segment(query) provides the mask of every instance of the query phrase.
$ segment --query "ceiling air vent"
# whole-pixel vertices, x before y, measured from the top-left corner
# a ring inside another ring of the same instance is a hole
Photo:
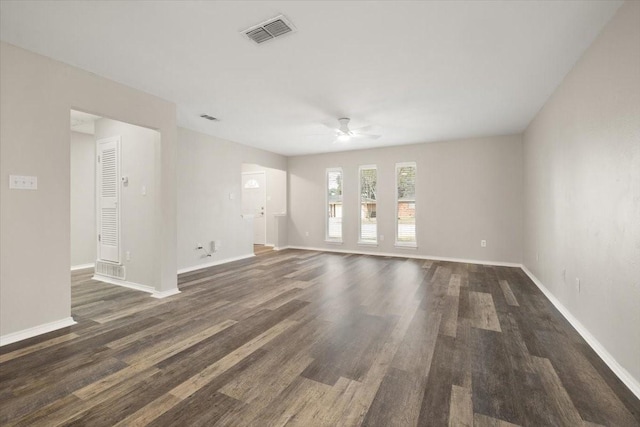
[[[251,27],[243,32],[248,38],[259,44],[272,39],[294,31],[295,31],[295,28],[287,18],[281,15]]]

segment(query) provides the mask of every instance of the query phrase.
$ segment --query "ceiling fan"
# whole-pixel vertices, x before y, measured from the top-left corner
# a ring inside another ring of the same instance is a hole
[[[372,126],[366,126],[356,129],[351,130],[349,127],[350,118],[338,118],[339,126],[336,130],[336,139],[333,143],[340,142],[347,142],[353,139],[376,139],[380,138],[380,135],[370,134],[364,133],[368,130],[372,128]]]

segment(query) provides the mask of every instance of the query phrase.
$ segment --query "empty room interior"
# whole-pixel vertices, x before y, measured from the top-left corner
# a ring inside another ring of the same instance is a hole
[[[640,0],[279,1],[0,1],[0,426],[640,426]]]

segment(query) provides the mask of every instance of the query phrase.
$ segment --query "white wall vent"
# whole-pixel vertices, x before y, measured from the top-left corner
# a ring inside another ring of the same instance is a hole
[[[110,263],[99,261],[97,261],[95,267],[95,273],[99,275],[124,280],[125,278],[125,267],[122,265]]]
[[[294,32],[296,29],[288,19],[282,15],[280,15],[242,31],[248,38],[259,44],[283,35],[289,33]]]

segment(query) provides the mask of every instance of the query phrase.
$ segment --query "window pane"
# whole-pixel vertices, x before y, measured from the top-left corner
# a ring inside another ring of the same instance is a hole
[[[342,235],[342,172],[338,170],[327,170],[328,211],[327,232],[327,238],[329,239],[342,240]]]
[[[396,169],[397,175],[396,179],[397,187],[397,243],[416,243],[415,224],[415,192],[416,170],[416,164],[404,165],[397,165]]]
[[[247,181],[244,186],[245,189],[256,189],[260,187],[258,181],[254,179],[251,179]]]
[[[377,168],[364,168],[360,170],[360,241],[377,243]]]

